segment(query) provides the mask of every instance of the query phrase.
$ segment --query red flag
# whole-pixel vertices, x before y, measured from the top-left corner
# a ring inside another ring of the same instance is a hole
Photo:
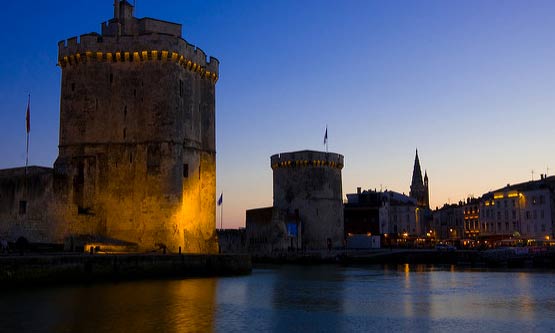
[[[28,134],[30,131],[30,95],[29,97],[28,104],[26,112],[26,130]]]

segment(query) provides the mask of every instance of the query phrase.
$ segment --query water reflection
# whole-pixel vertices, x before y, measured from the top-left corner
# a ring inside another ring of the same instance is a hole
[[[213,331],[216,283],[216,279],[193,279],[177,281],[152,281],[65,288],[13,292],[3,296],[0,305],[0,313],[2,320],[0,331],[4,332],[11,331],[90,332],[151,332],[160,330],[167,332]]]
[[[507,271],[461,270],[450,266],[398,265],[386,266],[342,267],[338,266],[270,266],[263,269],[255,269],[252,275],[228,278],[173,281],[150,281],[89,286],[8,291],[0,294],[0,332],[27,331],[72,332],[261,332],[308,331],[331,332],[374,331],[425,331],[434,332],[457,331],[548,331],[552,329],[552,320],[555,316],[555,276],[551,273]]]
[[[277,270],[274,282],[272,294],[273,311],[272,320],[274,332],[299,331],[320,331],[324,329],[328,331],[338,331],[340,326],[340,316],[343,310],[342,306],[343,296],[343,276],[342,271],[337,269],[337,266],[317,266],[313,267],[292,266]]]
[[[404,289],[400,291],[400,301],[403,306],[403,316],[407,318],[425,318],[430,316],[431,308],[433,304],[430,300],[430,280],[426,278],[422,273],[426,272],[426,266],[422,265],[411,266],[408,264],[398,266],[398,269],[403,273],[403,279]],[[413,328],[411,322],[406,322],[403,330],[412,330]],[[425,321],[424,326],[418,328],[424,331],[429,331],[429,327]]]

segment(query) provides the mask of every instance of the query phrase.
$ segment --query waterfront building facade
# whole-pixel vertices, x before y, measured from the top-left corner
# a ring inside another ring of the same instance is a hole
[[[484,194],[480,206],[481,235],[488,236],[496,235],[507,238],[518,237],[534,240],[549,240],[554,238],[554,200],[555,176],[547,177],[542,175],[540,180],[527,182],[509,186]]]
[[[400,193],[386,190],[387,191],[382,192],[381,199],[382,204],[379,209],[380,233],[382,234],[386,234],[390,237],[403,238],[414,238],[422,234],[420,222],[420,217],[419,208],[415,199]]]
[[[465,208],[462,201],[456,204],[446,204],[433,212],[433,226],[427,232],[428,237],[432,237],[441,240],[454,240],[462,238],[464,235],[464,216]]]
[[[464,219],[464,233],[464,237],[468,239],[474,239],[480,235],[482,224],[480,220],[480,209],[482,198],[468,198],[462,206]]]

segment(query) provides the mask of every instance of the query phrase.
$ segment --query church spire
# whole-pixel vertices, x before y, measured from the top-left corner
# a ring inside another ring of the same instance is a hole
[[[414,165],[412,180],[411,184],[411,188],[415,186],[422,186],[423,184],[421,169],[418,155],[418,151],[416,148],[416,153]]]
[[[423,181],[422,176],[421,168],[418,155],[418,150],[416,150],[416,154],[415,159],[413,171],[412,182],[411,182],[409,195],[416,200],[418,206],[428,208],[429,204],[428,180],[427,171]]]

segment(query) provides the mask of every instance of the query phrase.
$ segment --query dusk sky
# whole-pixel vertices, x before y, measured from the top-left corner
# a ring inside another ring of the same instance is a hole
[[[136,0],[136,16],[157,18],[182,24],[184,39],[220,60],[220,77],[216,87],[217,193],[224,192],[224,228],[245,226],[245,209],[272,206],[272,172],[269,159],[275,153],[307,149],[324,151],[323,139],[327,123],[330,151],[344,154],[343,194],[355,192],[357,186],[367,189],[389,189],[408,194],[416,147],[419,152],[421,167],[429,174],[431,207],[435,207],[515,183],[538,178],[540,173],[555,174],[555,1],[300,1],[170,1]],[[0,169],[25,165],[25,114],[27,95],[31,92],[31,124],[30,165],[52,166],[57,155],[61,72],[57,65],[57,42],[77,35],[100,31],[100,23],[113,17],[113,1],[3,1],[0,16],[2,20],[0,70]]]

